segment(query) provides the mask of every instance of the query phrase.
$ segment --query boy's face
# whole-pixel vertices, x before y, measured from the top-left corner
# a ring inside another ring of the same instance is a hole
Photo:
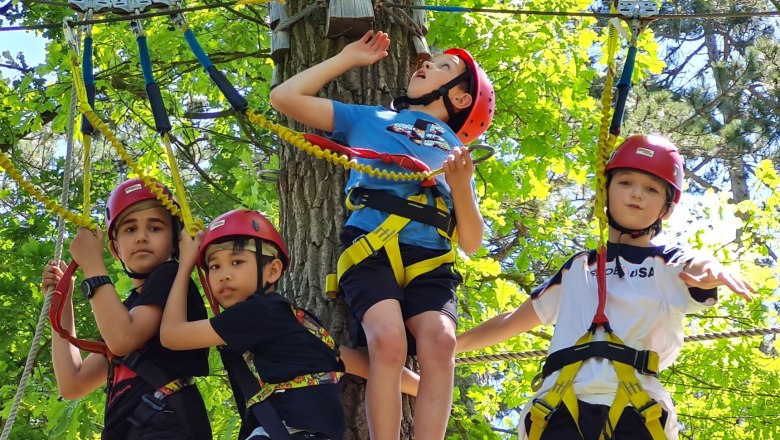
[[[215,252],[207,252],[208,279],[209,287],[215,299],[221,307],[228,308],[235,304],[245,300],[258,291],[257,284],[258,278],[256,253],[245,249],[238,250],[228,249],[222,249]],[[278,259],[274,259],[263,266],[263,282],[267,284],[273,284],[280,278],[282,271],[282,262]]]
[[[411,77],[407,90],[407,96],[411,98],[418,98],[437,89],[462,73],[465,72],[467,67],[465,62],[457,56],[449,54],[441,54],[436,56],[430,61],[425,61],[421,67]],[[449,94],[452,101],[456,104],[456,98],[460,95],[469,93],[457,86],[450,89]]]
[[[116,226],[116,238],[111,241],[111,250],[113,255],[122,260],[130,271],[138,273],[149,273],[161,264],[169,260],[173,252],[173,236],[171,215],[164,207],[155,207],[127,214]]]
[[[663,221],[671,215],[673,205],[667,206],[666,183],[662,180],[654,176],[641,171],[626,169],[617,169],[613,175],[608,190],[609,211],[617,223],[628,229],[641,230],[646,228],[653,224],[660,217]]]

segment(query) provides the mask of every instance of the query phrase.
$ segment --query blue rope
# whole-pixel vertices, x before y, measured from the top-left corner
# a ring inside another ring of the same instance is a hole
[[[83,56],[82,65],[83,77],[85,85],[94,85],[93,60],[93,39],[91,36],[87,36],[84,41]]]
[[[146,85],[155,83],[152,70],[151,60],[146,37],[138,37],[137,42],[139,50],[139,54],[140,62],[144,77]]]
[[[616,136],[620,134],[624,113],[626,101],[629,93],[632,87],[632,79],[635,63],[636,56],[638,51],[636,45],[631,45],[629,49],[620,79],[616,87],[618,93],[613,116],[610,127],[610,132]]]
[[[207,70],[213,66],[213,64],[209,58],[200,45],[191,29],[187,29],[184,33],[185,38],[193,53],[196,57],[202,66]]]

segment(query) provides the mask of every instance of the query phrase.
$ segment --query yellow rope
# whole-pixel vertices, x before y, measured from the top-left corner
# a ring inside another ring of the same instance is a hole
[[[202,222],[197,222],[193,220],[182,182],[181,181],[179,170],[175,159],[171,145],[170,137],[168,133],[163,133],[163,142],[165,146],[175,190],[179,197],[179,203],[181,207],[182,215],[185,228],[190,235],[190,236],[194,237],[203,226]]]
[[[70,222],[79,226],[94,230],[96,226],[87,216],[79,216],[69,211],[51,199],[47,197],[37,188],[33,184],[26,180],[19,170],[13,164],[9,157],[0,150],[0,167],[4,169],[7,174],[23,189],[31,195],[48,209]]]
[[[72,77],[76,85],[79,111],[86,117],[94,128],[101,132],[112,145],[120,156],[127,164],[139,177],[143,181],[145,185],[156,197],[171,214],[179,218],[185,225],[187,231],[194,235],[193,228],[201,229],[202,223],[196,226],[194,221],[187,224],[181,210],[165,192],[155,182],[150,176],[146,175],[109,128],[94,112],[88,102],[77,55],[75,52],[71,51],[70,60]]]
[[[84,161],[83,166],[83,191],[82,214],[85,217],[89,217],[90,211],[90,192],[91,183],[90,162],[89,160],[91,152],[91,146],[92,136],[85,134],[82,142],[84,151],[83,154]]]
[[[431,172],[398,172],[379,169],[358,162],[343,155],[324,149],[309,142],[299,132],[269,121],[261,115],[255,113],[251,110],[247,110],[246,114],[249,120],[270,131],[276,134],[283,140],[305,152],[319,158],[324,159],[333,164],[341,166],[345,168],[365,173],[376,178],[383,178],[395,181],[421,181],[442,173],[441,169]]]
[[[596,206],[595,213],[599,223],[599,237],[601,246],[605,246],[608,238],[608,220],[605,212],[606,208],[607,191],[605,170],[608,159],[614,149],[617,137],[609,132],[612,115],[613,86],[616,68],[615,56],[619,42],[617,30],[610,23],[609,28],[607,47],[607,74],[601,99],[602,107],[602,115],[600,126],[595,168],[596,180]],[[614,3],[612,7],[614,13]]]

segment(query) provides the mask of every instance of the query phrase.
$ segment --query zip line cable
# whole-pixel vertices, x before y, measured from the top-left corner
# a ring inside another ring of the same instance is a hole
[[[483,13],[540,16],[547,16],[605,18],[626,18],[623,14],[609,13],[568,11],[549,11],[484,8],[474,8],[455,6],[431,6],[409,5],[388,2],[384,2],[379,5],[403,9],[419,9],[436,12]],[[129,21],[152,17],[165,16],[179,13],[232,7],[236,6],[237,2],[222,2],[217,3],[173,9],[163,9],[153,12],[138,14],[121,15],[113,17],[88,20],[72,21],[68,24],[72,27],[87,25]],[[733,18],[780,17],[780,11],[756,11],[754,12],[728,12],[681,14],[661,14],[653,16],[651,20],[671,20],[704,19],[711,20]],[[62,27],[62,23],[44,23],[46,24],[0,27],[0,32],[53,29]],[[44,4],[60,5],[60,2],[46,1],[39,1]]]

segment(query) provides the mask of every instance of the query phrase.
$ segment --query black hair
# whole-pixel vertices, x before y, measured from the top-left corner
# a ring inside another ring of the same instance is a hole
[[[274,247],[278,255],[282,255],[280,249],[273,243],[267,240],[262,240],[258,238],[241,235],[237,235],[235,236],[227,236],[216,240],[209,244],[218,244],[233,241],[233,252],[238,252],[244,250],[249,242],[251,240],[255,241],[256,254],[258,265],[258,290],[263,290],[261,286],[262,272],[262,268],[276,259],[281,259],[279,256],[275,257],[264,255],[262,253],[262,244],[266,242]],[[208,274],[208,262],[204,260],[204,269]],[[278,282],[269,285],[266,289],[274,288]]]

